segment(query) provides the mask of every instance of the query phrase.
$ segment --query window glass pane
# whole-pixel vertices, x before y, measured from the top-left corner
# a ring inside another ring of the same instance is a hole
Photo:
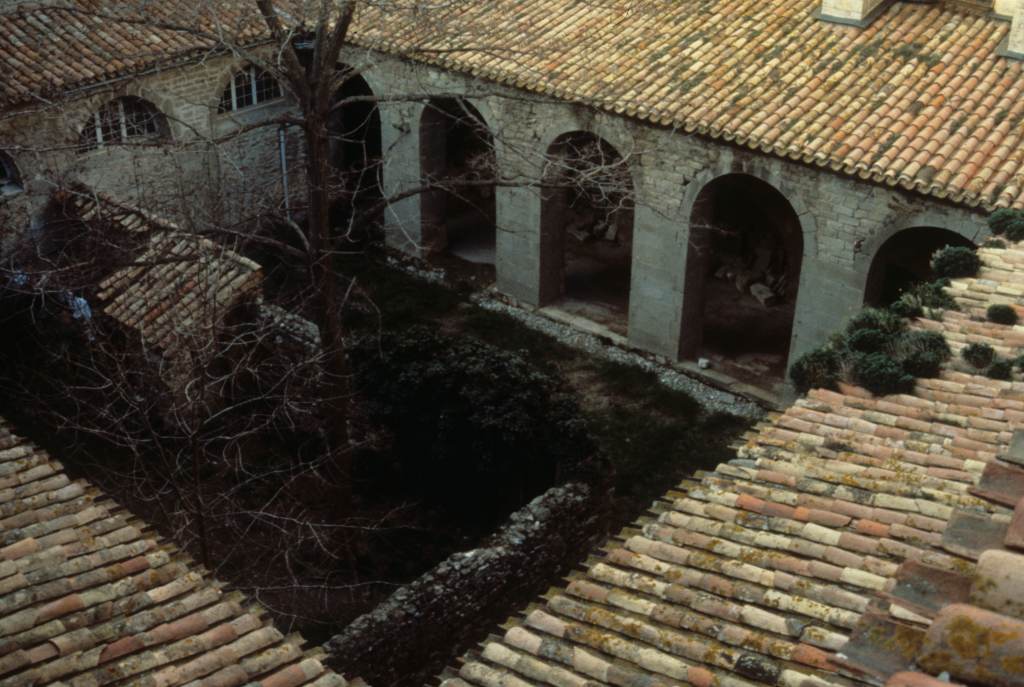
[[[218,108],[218,112],[227,112],[234,109],[232,101],[232,91],[230,83],[225,89],[222,95]]]
[[[247,69],[236,74],[235,79],[235,109],[247,107],[253,104],[251,74],[251,70]]]
[[[119,142],[121,140],[120,117],[120,110],[118,101],[114,101],[104,106],[98,114],[99,120],[99,143],[105,143]]]
[[[260,103],[280,97],[281,93],[277,82],[272,75],[264,71],[257,71],[256,84],[256,102]]]
[[[157,113],[145,103],[131,99],[126,99],[122,101],[125,121],[125,131],[128,138],[154,135],[158,133]]]

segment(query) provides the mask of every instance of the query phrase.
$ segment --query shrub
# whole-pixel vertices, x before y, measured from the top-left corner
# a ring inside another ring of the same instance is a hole
[[[1006,208],[995,210],[988,218],[988,224],[993,233],[998,235],[1005,234],[1007,238],[1013,241],[1018,241],[1024,239],[1024,212],[1017,210]]]
[[[585,469],[595,449],[581,414],[561,380],[536,368],[518,353],[509,352],[475,340],[446,336],[419,325],[403,331],[356,342],[349,351],[357,386],[369,417],[389,429],[400,482],[421,497],[446,506],[497,517],[551,485],[557,475]]]
[[[865,308],[849,320],[846,327],[846,331],[848,338],[860,330],[876,330],[887,336],[898,334],[906,329],[906,323],[902,318],[887,310],[872,308]]]
[[[999,304],[993,304],[988,307],[986,314],[988,320],[997,323],[1007,325],[1012,325],[1016,324],[1018,320],[1018,316],[1015,309],[1009,305]]]
[[[913,331],[905,334],[901,344],[904,349],[910,351],[919,350],[940,355],[944,360],[948,360],[952,353],[947,341],[941,333],[932,331]]]
[[[1007,246],[1006,242],[1001,239],[995,238],[988,238],[982,243],[982,247],[986,248],[999,249],[1005,249]]]
[[[953,247],[947,246],[936,253],[932,260],[932,268],[936,275],[943,278],[973,277],[977,274],[981,266],[981,261],[974,249],[962,246]]]
[[[920,299],[915,297],[908,293],[905,293],[897,300],[888,306],[889,311],[902,318],[910,319],[920,317],[924,314],[924,311]]]
[[[961,353],[962,358],[974,367],[979,369],[984,368],[991,364],[995,356],[995,351],[990,345],[982,343],[972,343],[963,349]]]
[[[869,353],[856,355],[852,362],[852,373],[856,382],[874,394],[879,395],[907,392],[913,389],[914,377],[906,373],[901,364],[891,357],[881,353]]]
[[[937,332],[913,331],[905,334],[901,339],[898,346],[898,354],[905,372],[916,377],[933,377],[938,375],[942,364],[951,357],[951,351],[945,338]]]
[[[950,283],[948,279],[941,279],[934,281],[921,283],[916,285],[903,295],[901,299],[914,299],[924,308],[930,308],[954,310],[959,310],[955,300],[944,290]]]
[[[994,362],[989,368],[986,374],[990,379],[1005,380],[1011,380],[1014,362],[1010,360],[1001,359]]]
[[[841,360],[839,354],[829,346],[825,346],[806,353],[796,360],[790,370],[790,377],[799,392],[804,393],[813,388],[827,388],[834,389],[839,379],[840,366]]]
[[[917,378],[923,378],[936,377],[941,370],[941,366],[945,359],[940,355],[930,351],[916,351],[907,354],[903,359],[902,365],[905,372],[910,375]]]
[[[1024,355],[1018,355],[1017,357],[1013,358],[1012,362],[1016,369],[1020,371],[1024,372]]]
[[[876,329],[859,329],[852,332],[847,339],[847,344],[851,351],[868,353],[882,351],[891,338],[881,331]]]

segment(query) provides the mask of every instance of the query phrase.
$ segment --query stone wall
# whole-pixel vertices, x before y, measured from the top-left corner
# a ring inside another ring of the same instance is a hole
[[[593,132],[608,141],[630,163],[636,194],[628,337],[632,346],[675,359],[679,356],[693,322],[691,301],[699,295],[685,288],[692,208],[701,190],[711,181],[726,174],[748,174],[770,184],[784,196],[800,218],[804,250],[789,361],[821,342],[863,304],[865,284],[872,257],[885,240],[901,230],[915,226],[932,226],[951,230],[977,242],[986,236],[984,214],[921,195],[868,183],[807,164],[764,155],[704,136],[658,127],[570,103],[551,100],[398,59],[353,50],[344,55],[361,73],[379,97],[410,96],[381,106],[385,159],[384,184],[387,195],[405,195],[420,186],[420,118],[428,97],[463,95],[479,110],[494,134],[498,164],[503,183],[497,190],[497,289],[529,305],[542,305],[541,256],[546,244],[541,233],[542,195],[538,187],[549,145],[561,134],[574,131]],[[391,205],[387,219],[387,240],[391,246],[417,256],[424,253],[419,195],[412,194]]]
[[[594,541],[603,535],[602,506],[607,495],[601,488],[577,482],[552,488],[510,516],[507,522],[478,549],[454,554],[432,570],[396,592],[370,612],[358,618],[326,643],[330,665],[345,676],[361,678],[371,685],[424,685],[489,628],[505,620],[510,609],[542,593],[551,580],[585,555]]]
[[[41,106],[0,113],[0,149],[8,153],[18,166],[25,192],[0,199],[0,250],[7,250],[39,217],[55,187],[76,182],[191,226],[206,229],[212,225],[234,225],[284,203],[277,123],[258,127],[293,109],[287,98],[232,113],[217,114],[221,94],[236,70],[244,63],[230,56],[208,58],[201,64],[166,70],[115,83],[80,96]],[[80,132],[95,111],[108,102],[127,95],[149,101],[166,117],[170,136],[162,140],[109,145],[84,151],[78,147]],[[285,134],[292,204],[299,204],[304,195],[301,130],[291,126]]]
[[[497,189],[497,289],[527,305],[541,305],[545,289],[544,256],[554,243],[542,230],[542,179],[548,147],[561,133],[590,131],[610,143],[629,165],[636,194],[628,332],[632,346],[675,359],[685,352],[699,326],[700,290],[686,287],[688,258],[694,243],[690,228],[694,204],[705,185],[726,174],[752,175],[778,190],[798,215],[803,236],[803,256],[789,360],[820,342],[861,304],[872,256],[885,239],[902,229],[923,225],[949,229],[976,241],[985,235],[983,215],[932,198],[864,182],[803,163],[771,157],[706,137],[654,126],[566,102],[555,101],[390,57],[350,48],[341,57],[363,76],[380,102],[384,193],[395,199],[385,213],[387,242],[411,255],[424,255],[428,241],[422,231],[420,120],[430,97],[463,96],[476,107],[493,133],[501,184]],[[261,121],[271,121],[289,109],[286,100],[230,115],[216,113],[219,97],[240,62],[225,56],[127,81],[58,107],[4,114],[0,122],[0,148],[15,158],[25,182],[26,193],[0,200],[0,220],[5,245],[28,226],[55,183],[74,178],[167,215],[202,225],[210,222],[231,223],[282,204],[283,187],[276,125],[234,134]],[[92,111],[119,94],[149,99],[168,116],[174,143],[152,147],[111,147],[82,154],[73,150],[81,126]],[[302,204],[301,143],[297,128],[285,130],[292,204]]]

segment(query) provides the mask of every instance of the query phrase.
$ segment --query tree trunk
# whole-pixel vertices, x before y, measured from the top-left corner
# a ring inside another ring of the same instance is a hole
[[[325,381],[325,415],[329,424],[326,431],[332,464],[340,484],[339,510],[344,514],[351,512],[352,500],[351,470],[352,458],[348,431],[349,373],[344,347],[342,311],[333,259],[329,212],[330,202],[328,181],[330,169],[327,127],[327,107],[318,107],[319,103],[311,103],[307,109],[304,130],[307,147],[309,270],[314,294],[317,322],[323,348]]]

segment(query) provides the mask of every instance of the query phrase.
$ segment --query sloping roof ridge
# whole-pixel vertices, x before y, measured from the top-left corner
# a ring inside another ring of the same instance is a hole
[[[653,505],[651,512],[613,538],[560,588],[555,588],[502,626],[502,634],[492,637],[441,676],[444,687],[545,684],[671,685],[683,682],[701,687],[846,687],[884,682],[889,667],[912,666],[923,634],[906,629],[923,619],[921,605],[890,603],[892,595],[919,578],[901,571],[911,564],[934,570],[940,581],[970,577],[988,528],[1005,528],[1011,513],[1005,502],[991,501],[986,479],[1024,496],[1024,467],[1009,487],[1003,462],[1015,430],[1024,427],[1024,380],[992,380],[955,359],[934,379],[918,379],[913,393],[876,397],[860,387],[842,383],[837,390],[817,389],[748,432],[734,459],[684,482]],[[981,248],[983,268],[977,277],[954,280],[949,289],[962,311],[914,325],[945,332],[952,342],[975,336],[969,324],[984,326],[986,339],[1024,345],[1024,327],[990,323],[983,315],[990,303],[1010,304],[1024,318],[1024,280],[1013,269],[1024,262],[1024,243],[1003,249]],[[1023,564],[1014,573],[1018,590],[1024,583]],[[900,664],[893,647],[905,651],[911,661]],[[1019,534],[1024,542],[1024,517],[1021,513]]]
[[[80,213],[85,213],[94,208],[98,210],[104,209],[133,215],[155,233],[164,232],[171,236],[189,237],[198,243],[204,250],[215,249],[219,258],[228,260],[248,270],[257,271],[262,268],[257,262],[200,234],[186,230],[172,220],[156,212],[117,198],[107,193],[95,190],[83,185],[77,185],[64,195],[71,200]],[[140,228],[132,227],[125,219],[114,218],[125,231],[139,231]]]

